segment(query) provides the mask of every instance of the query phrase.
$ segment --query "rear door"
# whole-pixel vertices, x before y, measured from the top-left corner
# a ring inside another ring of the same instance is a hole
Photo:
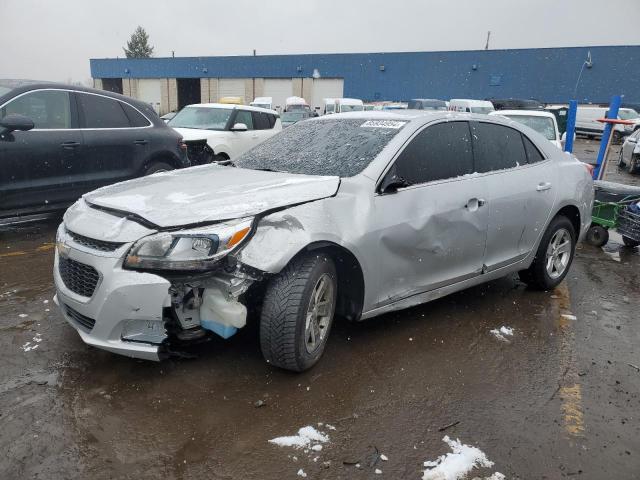
[[[27,92],[9,101],[0,107],[0,118],[10,114],[19,114],[32,118],[35,128],[27,132],[16,131],[0,136],[0,210],[16,211],[22,208],[31,210],[46,209],[53,205],[71,203],[77,197],[69,170],[79,158],[83,140],[82,133],[78,128],[77,112],[71,91],[55,89],[44,89]]]
[[[428,126],[411,139],[386,175],[397,175],[412,184],[393,193],[381,194],[375,197],[375,224],[380,229],[377,233],[380,249],[378,254],[380,269],[389,280],[379,301],[381,305],[415,294],[462,281],[479,275],[482,269],[487,230],[488,212],[484,205],[488,193],[484,176],[473,175],[473,161],[471,135],[468,122],[455,121]]]
[[[534,247],[538,238],[542,233],[552,210],[558,188],[552,161],[545,158],[532,141],[518,130],[502,125],[483,122],[471,122],[476,170],[479,174],[484,174],[488,190],[486,207],[489,215],[484,271],[491,271],[523,259]]]
[[[148,121],[146,126],[137,123],[127,114],[127,110],[136,110],[129,105],[115,99],[100,95],[81,92],[77,92],[80,120],[83,129],[84,141],[83,161],[77,165],[74,172],[79,184],[84,192],[133,177],[139,174],[148,155],[149,147],[149,138],[148,129],[151,125]]]
[[[248,130],[244,131],[232,131],[230,141],[232,145],[234,158],[257,145],[260,141],[261,136],[259,132],[255,130],[252,112],[247,110],[236,109],[235,116],[230,125],[234,125],[238,123],[245,124]]]
[[[252,116],[254,128],[256,133],[258,137],[256,144],[260,143],[269,138],[275,133],[273,128],[273,124],[269,116],[266,112],[252,112]]]

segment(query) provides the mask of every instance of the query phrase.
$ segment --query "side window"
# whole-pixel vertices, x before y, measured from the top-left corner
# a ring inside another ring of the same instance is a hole
[[[268,118],[268,114],[261,112],[252,112],[253,123],[256,130],[263,130],[270,129],[270,123]]]
[[[474,141],[474,151],[476,171],[481,173],[506,169],[522,165],[527,163],[527,159],[521,133],[517,130],[500,125],[481,122],[473,122],[472,126]]]
[[[131,126],[120,101],[97,95],[78,93],[77,96],[79,104],[84,116],[84,128],[127,128]]]
[[[129,120],[130,126],[135,127],[145,127],[150,125],[150,121],[145,117],[138,111],[130,105],[122,102],[119,102],[124,110],[126,115]]]
[[[533,163],[545,160],[543,156],[535,145],[523,134],[522,136],[528,161],[528,163]]]
[[[58,90],[42,90],[25,94],[11,101],[0,110],[0,119],[10,114],[19,114],[30,118],[34,123],[34,128],[39,129],[66,129],[71,128],[71,122],[70,99],[69,92]]]
[[[445,122],[428,127],[417,135],[403,150],[396,161],[395,168],[396,173],[411,184],[419,184],[442,179],[453,178],[473,172],[473,160],[471,140],[468,122]]]
[[[242,123],[246,125],[248,130],[252,130],[254,129],[252,117],[252,112],[244,110],[238,110],[236,114],[236,119],[235,117],[234,123]]]

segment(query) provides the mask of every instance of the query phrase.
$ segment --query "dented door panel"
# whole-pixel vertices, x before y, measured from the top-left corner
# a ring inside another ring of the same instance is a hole
[[[394,194],[380,195],[375,198],[375,230],[379,247],[377,256],[380,272],[384,272],[385,284],[379,299],[379,305],[385,305],[404,297],[458,282],[481,274],[486,241],[488,213],[484,203],[487,192],[485,180],[482,176],[470,176],[447,181],[402,189]]]

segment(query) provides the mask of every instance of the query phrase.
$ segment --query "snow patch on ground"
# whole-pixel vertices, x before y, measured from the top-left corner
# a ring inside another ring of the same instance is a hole
[[[39,346],[39,344],[42,340],[41,335],[40,333],[36,333],[32,340],[25,343],[22,347],[23,351],[28,352],[32,350],[36,350]]]
[[[434,461],[425,461],[423,466],[427,467],[423,475],[422,480],[457,480],[465,478],[467,474],[477,467],[488,468],[494,465],[481,450],[476,447],[463,444],[458,440],[453,440],[446,436],[442,440],[451,447],[452,452],[443,455]],[[486,480],[503,480],[505,476],[497,472]]]
[[[312,426],[305,426],[307,427],[300,428],[297,435],[278,437],[268,441],[279,446],[299,448],[307,447],[312,443],[324,443],[329,442],[329,436],[317,430]]]
[[[565,319],[573,321],[577,320],[577,317],[575,315],[569,314],[561,314],[561,317]]]
[[[504,326],[502,326],[498,329],[494,329],[490,330],[490,333],[500,340],[509,343],[509,340],[506,338],[513,336],[513,328]]]

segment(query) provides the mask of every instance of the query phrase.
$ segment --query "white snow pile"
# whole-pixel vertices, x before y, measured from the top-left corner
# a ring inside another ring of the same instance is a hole
[[[23,351],[28,352],[37,349],[39,346],[39,344],[42,340],[41,335],[40,333],[36,333],[32,340],[25,343],[22,347]]]
[[[329,436],[317,430],[312,426],[307,426],[299,429],[297,435],[279,437],[269,440],[269,443],[284,447],[293,447],[298,449],[303,448],[309,448],[312,443],[314,444],[311,448],[312,450],[317,451],[321,449],[321,444],[329,442]],[[320,449],[316,448],[320,445]]]
[[[476,447],[463,444],[458,440],[453,440],[446,436],[442,440],[448,444],[452,451],[434,461],[425,461],[423,466],[427,467],[423,475],[422,480],[455,480],[464,479],[475,468],[489,468],[494,465],[481,450]],[[506,477],[498,472],[496,472],[485,480],[502,480]]]
[[[569,320],[573,321],[577,320],[577,317],[575,315],[571,314],[561,314],[561,317],[567,320]]]
[[[500,340],[503,341],[508,342],[510,341],[506,338],[513,336],[513,328],[504,326],[502,326],[498,329],[494,329],[490,330],[490,333]]]

